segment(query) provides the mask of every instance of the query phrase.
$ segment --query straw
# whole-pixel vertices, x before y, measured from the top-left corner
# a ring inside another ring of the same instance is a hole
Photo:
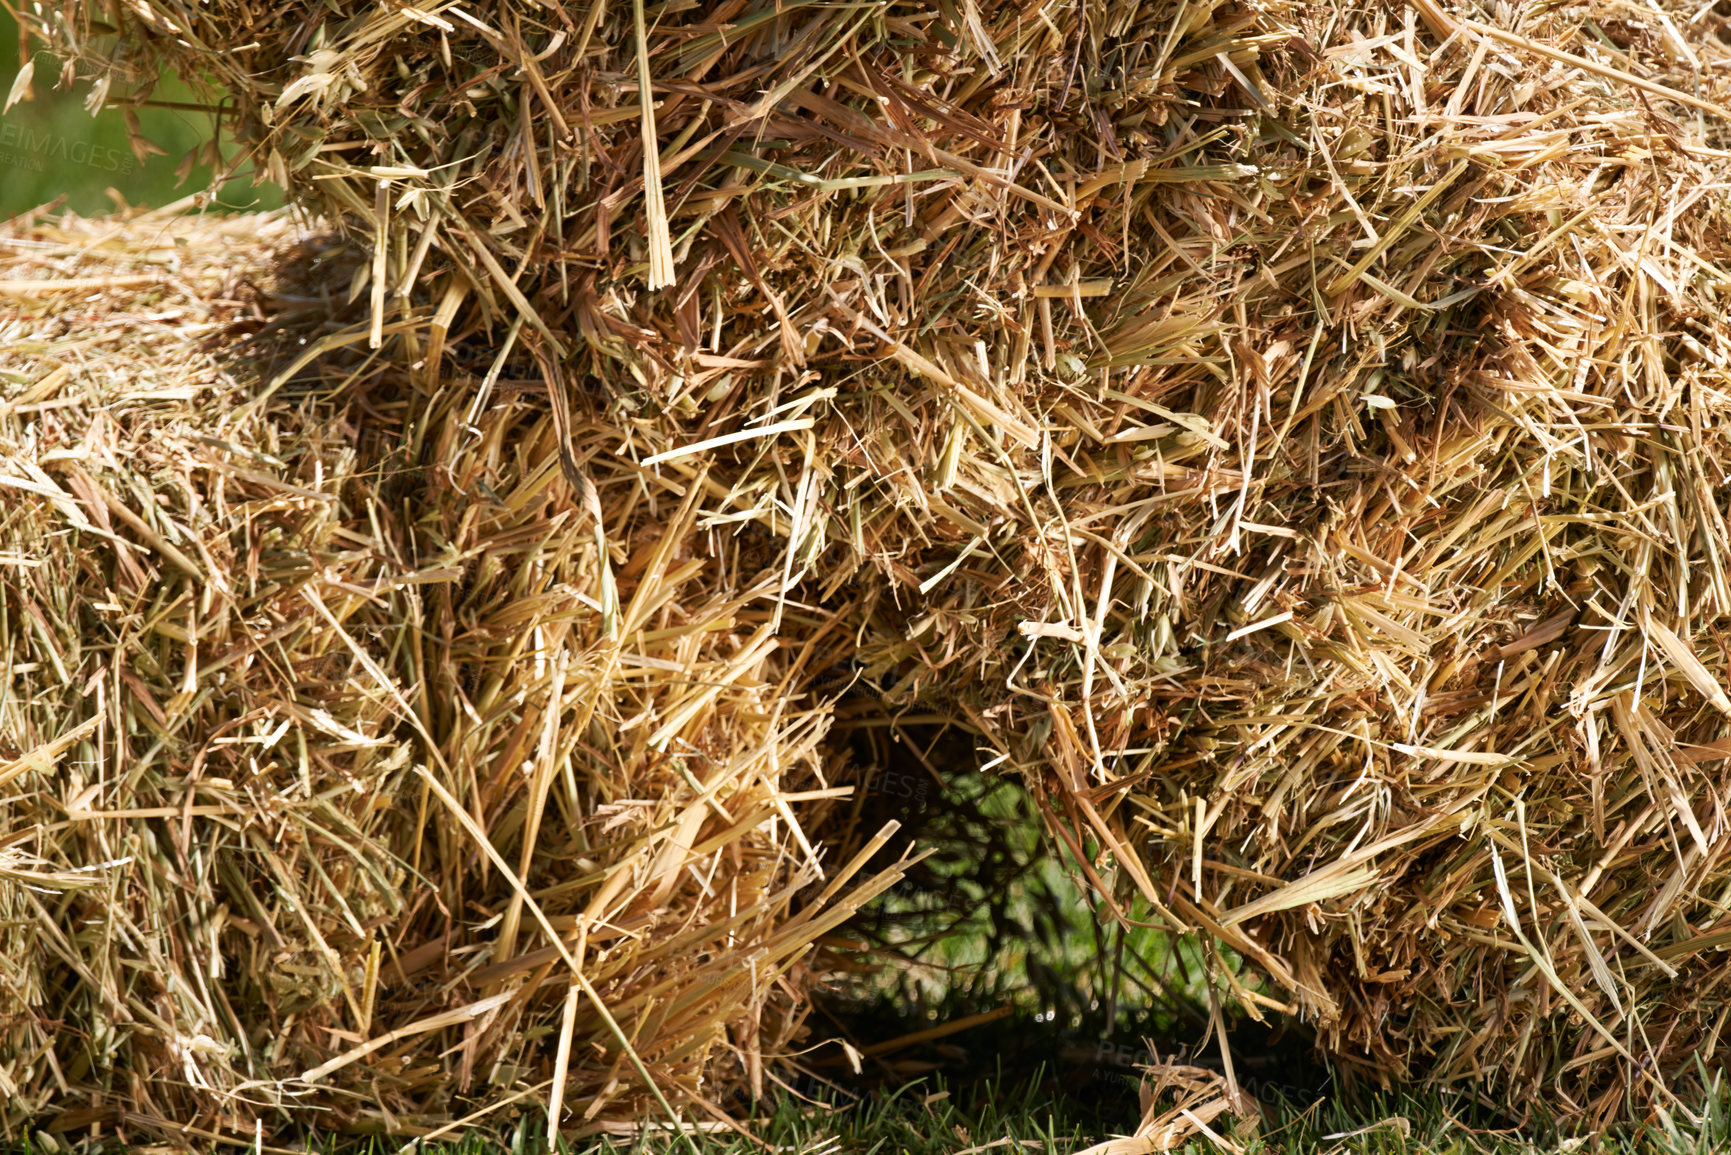
[[[369,324],[370,300],[329,315],[320,283],[372,260],[282,216],[16,221],[0,239],[6,280],[61,284],[60,297],[24,292],[0,317],[0,506],[7,529],[0,570],[0,624],[9,681],[0,764],[0,903],[6,914],[0,984],[14,1013],[0,1035],[1,1122],[134,1138],[207,1134],[239,1143],[317,1131],[433,1134],[502,1105],[562,1114],[573,1135],[661,1111],[710,1113],[798,1044],[810,945],[901,873],[853,868],[822,887],[804,830],[847,797],[825,777],[827,715],[783,694],[798,648],[751,641],[781,588],[732,562],[693,561],[688,547],[709,491],[696,485],[672,505],[640,502],[640,484],[669,489],[653,472],[592,450],[618,432],[584,409],[567,443],[545,401],[515,389],[489,403],[477,438],[462,389],[418,394],[415,374],[348,340],[301,360],[316,334]],[[587,506],[564,479],[569,443],[584,447]],[[173,276],[138,278],[123,271],[172,253]],[[672,527],[675,535],[652,561],[638,547]],[[630,543],[638,560],[603,558],[611,542]]]
[[[267,402],[207,431],[274,459],[221,474],[281,525],[225,544],[189,527],[233,497],[187,489],[204,441],[146,477],[83,426],[9,472],[20,583],[39,583],[7,612],[31,693],[20,702],[69,702],[90,683],[67,589],[90,605],[170,582],[141,609],[87,611],[143,659],[97,684],[128,704],[93,748],[125,731],[164,750],[104,806],[181,808],[147,889],[152,911],[180,892],[217,884],[186,831],[229,807],[224,845],[309,905],[263,911],[237,888],[224,927],[289,956],[264,1005],[304,1069],[363,1042],[347,1010],[371,926],[413,926],[387,945],[439,964],[437,999],[385,988],[374,1025],[413,1023],[485,997],[459,991],[465,973],[526,992],[455,1042],[403,1057],[378,1090],[353,1086],[352,1126],[431,1117],[443,1097],[551,1070],[564,989],[540,991],[561,950],[519,917],[510,959],[485,958],[484,925],[526,884],[670,1100],[716,1109],[703,1070],[760,1083],[761,1061],[800,1030],[799,994],[767,977],[790,973],[805,929],[792,895],[869,835],[827,797],[849,730],[904,713],[962,729],[992,772],[1033,791],[1052,840],[1116,916],[1136,894],[1174,932],[1243,962],[1233,981],[1251,1003],[1294,1007],[1348,1073],[1492,1087],[1592,1126],[1679,1097],[1722,1042],[1725,982],[1727,18],[1701,6],[596,4],[582,11],[496,2],[313,21],[229,4],[73,5],[23,18],[123,106],[146,99],[159,64],[223,87],[229,133],[358,250],[320,275],[367,303],[285,353]],[[592,1119],[647,1110],[647,1091],[585,1010],[576,1024],[566,1099]],[[84,287],[12,298],[67,312],[142,289],[135,260],[19,250],[6,282],[62,276]],[[114,1030],[244,1039],[189,973],[172,1021],[146,997],[75,996]],[[238,722],[209,777],[243,783],[243,749],[298,799],[248,826],[241,786],[158,779],[176,746]],[[486,832],[507,865],[489,867],[457,823],[414,830],[431,811],[409,775],[423,764]],[[8,433],[82,413],[19,365]],[[328,422],[267,435],[297,405],[351,406],[358,447],[348,458]],[[274,688],[227,702],[199,672],[219,660]],[[68,704],[24,727],[20,757],[86,717]],[[826,744],[839,680],[877,688]],[[79,571],[45,522],[101,553],[102,583]],[[681,984],[725,961],[751,977],[710,996]],[[36,853],[54,870],[110,859],[122,845]],[[111,992],[127,973],[111,954],[72,985]],[[211,925],[221,904],[177,897],[187,927]]]

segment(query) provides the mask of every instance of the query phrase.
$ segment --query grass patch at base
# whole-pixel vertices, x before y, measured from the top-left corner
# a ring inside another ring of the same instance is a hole
[[[1481,1107],[1429,1092],[1376,1095],[1354,1105],[1331,1099],[1302,1110],[1279,1106],[1270,1110],[1257,1134],[1234,1134],[1222,1119],[1221,1136],[1246,1155],[1297,1155],[1323,1151],[1343,1155],[1635,1155],[1708,1155],[1731,1146],[1731,1105],[1722,1082],[1694,1124],[1662,1118],[1627,1133],[1540,1137],[1500,1124]],[[784,1097],[756,1130],[768,1150],[814,1155],[848,1151],[866,1155],[955,1155],[963,1151],[995,1151],[1069,1155],[1111,1138],[1112,1130],[1075,1101],[1043,1093],[1036,1081],[1010,1085],[987,1079],[972,1088],[910,1085],[892,1093],[838,1108],[813,1107]],[[505,1135],[472,1135],[456,1144],[425,1147],[430,1155],[543,1155],[545,1134],[530,1124]],[[587,1139],[560,1148],[585,1155],[657,1155],[693,1149],[668,1135],[648,1133]],[[695,1140],[700,1155],[746,1155],[766,1149],[735,1135],[709,1134]],[[1198,1138],[1173,1149],[1186,1155],[1211,1155],[1231,1148]],[[392,1155],[397,1147],[379,1143],[367,1155]],[[1124,1146],[1121,1154],[1158,1148]]]

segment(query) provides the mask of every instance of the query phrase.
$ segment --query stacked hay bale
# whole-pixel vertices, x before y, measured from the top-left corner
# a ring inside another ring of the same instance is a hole
[[[1,601],[7,670],[0,812],[3,1125],[212,1137],[307,1128],[428,1134],[499,1107],[565,1100],[580,1125],[622,1124],[659,1111],[652,1087],[690,1109],[763,1081],[803,1018],[798,973],[807,947],[897,873],[835,898],[851,872],[820,869],[793,807],[821,816],[823,718],[789,701],[783,689],[809,655],[777,645],[774,574],[742,564],[736,543],[693,557],[689,530],[702,490],[644,492],[628,462],[580,499],[567,488],[550,413],[521,382],[472,438],[462,394],[411,407],[393,393],[393,367],[364,357],[261,389],[260,366],[290,359],[328,320],[321,286],[353,253],[301,236],[285,217],[202,222],[159,215],[128,221],[14,222],[5,235],[0,490],[6,533]]]
[[[1201,936],[1216,960],[1220,994],[1246,1009],[1309,1017],[1335,1055],[1381,1073],[1536,1090],[1561,1114],[1601,1119],[1682,1093],[1725,1024],[1726,691],[1723,477],[1726,127],[1723,16],[1664,3],[1519,10],[1417,0],[1405,7],[1275,3],[763,5],[391,7],[304,14],[146,3],[43,10],[36,29],[95,75],[111,101],[142,97],[161,62],[226,88],[236,134],[267,173],[345,224],[372,253],[349,283],[368,314],[326,344],[371,344],[418,375],[401,429],[462,409],[448,436],[519,452],[500,375],[512,365],[546,383],[544,452],[563,453],[567,488],[546,515],[572,534],[595,487],[600,538],[569,628],[606,633],[614,604],[601,555],[660,524],[742,590],[756,564],[729,564],[750,540],[777,599],[764,627],[798,652],[778,684],[792,695],[823,691],[838,659],[900,705],[933,704],[976,736],[993,773],[1022,773],[1107,909]],[[479,382],[449,372],[478,347]]]

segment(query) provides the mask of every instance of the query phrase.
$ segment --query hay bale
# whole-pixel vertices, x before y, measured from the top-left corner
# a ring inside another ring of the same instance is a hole
[[[763,1093],[765,1073],[800,1030],[807,946],[899,873],[842,891],[851,871],[820,872],[789,801],[821,814],[823,717],[789,703],[782,690],[801,662],[771,630],[773,575],[690,555],[697,493],[643,492],[628,461],[580,498],[566,488],[551,417],[528,381],[491,409],[484,437],[465,432],[466,396],[410,407],[392,393],[400,374],[377,359],[327,356],[310,372],[289,364],[326,325],[322,279],[352,271],[354,255],[275,216],[202,221],[159,214],[124,220],[13,221],[0,244],[0,509],[6,529],[0,604],[8,676],[0,782],[0,987],[9,1010],[0,1038],[3,1125],[208,1138],[323,1130],[432,1134],[502,1106],[548,1108],[556,1071],[573,1126],[617,1124],[658,1113],[657,1094],[712,1112],[738,1085]],[[265,389],[257,373],[270,362],[289,367]]]
[[[768,541],[778,629],[816,655],[785,687],[800,694],[837,648],[897,706],[933,702],[1044,796],[1049,828],[1116,908],[1207,941],[1225,998],[1314,1020],[1332,1052],[1380,1074],[1484,1082],[1592,1119],[1671,1099],[1723,1029],[1726,751],[1724,518],[1726,50],[1712,10],[1589,4],[1518,11],[1418,0],[1405,7],[1273,3],[799,5],[369,8],[320,20],[229,4],[144,3],[63,6],[36,27],[125,101],[164,63],[227,87],[235,131],[268,173],[363,237],[374,257],[350,282],[369,312],[347,335],[418,371],[427,413],[459,393],[492,444],[498,382],[451,380],[452,349],[478,343],[495,364],[532,363],[547,382],[573,489],[629,460],[644,501],[700,492],[708,550],[730,559],[727,529],[746,525]]]

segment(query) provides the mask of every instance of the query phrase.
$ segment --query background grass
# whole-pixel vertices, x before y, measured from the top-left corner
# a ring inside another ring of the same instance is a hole
[[[813,1105],[785,1097],[760,1115],[754,1142],[735,1135],[702,1135],[687,1141],[663,1132],[558,1142],[558,1155],[821,1155],[984,1155],[1071,1155],[1118,1132],[1071,1100],[1044,1095],[1036,1082],[1015,1084],[987,1081],[969,1090],[919,1083],[843,1106]],[[1179,1155],[1315,1155],[1717,1155],[1731,1149],[1731,1096],[1721,1079],[1699,1122],[1690,1124],[1663,1117],[1624,1134],[1555,1136],[1539,1141],[1510,1131],[1466,1105],[1433,1095],[1384,1094],[1351,1106],[1321,1101],[1304,1110],[1275,1106],[1253,1134],[1221,1118],[1216,1128],[1233,1148],[1197,1138],[1176,1149]],[[549,1155],[543,1119],[531,1115],[512,1125],[479,1126],[456,1138],[406,1146],[399,1140],[380,1137],[308,1142],[310,1155]],[[63,1155],[84,1145],[75,1136],[36,1134],[0,1144],[0,1155]],[[115,1152],[133,1149],[97,1139],[89,1149]]]
[[[1255,1134],[1235,1133],[1225,1118],[1215,1127],[1247,1155],[1503,1155],[1570,1155],[1594,1151],[1602,1155],[1707,1155],[1731,1150],[1725,1087],[1721,1085],[1698,1125],[1663,1118],[1626,1135],[1582,1135],[1539,1142],[1501,1127],[1466,1105],[1431,1095],[1384,1094],[1352,1105],[1323,1100],[1306,1109],[1275,1107]],[[1069,1100],[1044,1096],[1033,1083],[1011,1086],[988,1082],[971,1093],[917,1085],[840,1111],[821,1111],[784,1101],[758,1133],[771,1150],[807,1153],[845,1152],[878,1155],[937,1155],[993,1145],[993,1151],[1066,1155],[1108,1137],[1111,1132]],[[612,1155],[691,1150],[659,1136],[632,1140],[602,1140],[574,1148]],[[516,1155],[533,1155],[534,1135],[526,1132],[520,1137],[472,1138],[460,1155],[497,1155],[501,1147],[517,1147]],[[746,1155],[763,1150],[740,1138],[710,1137],[696,1144],[703,1155]],[[1179,1148],[1186,1155],[1210,1155],[1227,1149],[1198,1139]]]
[[[820,1155],[943,1155],[986,1149],[1005,1155],[1069,1155],[1108,1137],[1113,1131],[1070,1100],[1045,1096],[1034,1083],[1008,1084],[989,1081],[970,1090],[915,1084],[841,1108],[815,1107],[784,1097],[755,1129],[765,1147],[733,1135],[707,1135],[687,1143],[663,1132],[558,1144],[569,1155],[707,1155],[763,1155],[764,1151]],[[1216,1130],[1245,1155],[1648,1155],[1714,1155],[1731,1149],[1726,1090],[1722,1084],[1697,1125],[1661,1118],[1627,1134],[1556,1137],[1537,1142],[1506,1129],[1467,1106],[1432,1095],[1385,1094],[1351,1106],[1322,1101],[1304,1110],[1276,1107],[1253,1135],[1221,1119]],[[547,1155],[542,1121],[530,1118],[513,1127],[475,1130],[459,1140],[424,1145],[425,1155]],[[400,1143],[379,1139],[364,1143],[324,1147],[332,1155],[398,1155]],[[1183,1155],[1216,1155],[1229,1149],[1199,1138],[1176,1149]]]
[[[99,215],[124,205],[158,207],[209,187],[212,167],[196,156],[213,139],[213,119],[208,113],[163,107],[148,107],[138,110],[139,129],[161,155],[147,154],[142,161],[134,154],[123,113],[110,107],[94,116],[82,105],[91,88],[87,82],[70,89],[58,88],[59,63],[33,43],[34,99],[20,102],[0,116],[0,219],[52,202],[85,216]],[[272,208],[284,203],[281,189],[267,184],[254,188],[249,178],[228,181],[218,195],[217,208],[233,211]],[[11,13],[0,7],[0,102],[10,92],[21,63],[18,26]],[[163,77],[151,98],[161,104],[196,103],[196,96],[176,78]]]

